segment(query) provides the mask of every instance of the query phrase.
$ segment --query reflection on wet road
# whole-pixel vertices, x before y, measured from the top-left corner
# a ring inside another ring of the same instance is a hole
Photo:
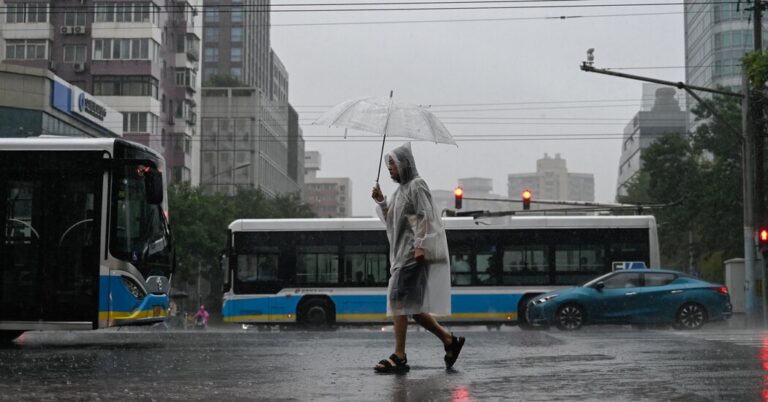
[[[408,339],[408,358],[412,370],[406,375],[375,375],[373,365],[390,354],[392,333],[376,328],[355,328],[332,331],[246,331],[233,327],[201,332],[168,332],[132,329],[119,331],[27,333],[16,345],[0,350],[0,399],[68,399],[72,400],[115,399],[198,400],[369,401],[582,400],[683,401],[768,400],[768,333],[758,330],[739,330],[713,327],[692,333],[667,330],[638,331],[623,327],[594,327],[574,333],[554,331],[522,331],[513,327],[491,332],[482,327],[456,327],[452,331],[467,337],[467,343],[454,370],[444,370],[442,346],[428,333],[411,330]]]

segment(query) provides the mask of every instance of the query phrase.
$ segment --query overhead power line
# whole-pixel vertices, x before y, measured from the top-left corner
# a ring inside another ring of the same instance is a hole
[[[581,9],[604,8],[651,7],[684,6],[685,2],[637,2],[631,3],[567,4],[554,4],[544,5],[540,4],[476,6],[469,5],[458,7],[454,6],[424,7],[420,6],[416,7],[359,7],[362,3],[351,6],[356,8],[338,8],[343,6],[328,6],[333,8],[311,8],[275,9],[259,5],[243,5],[241,12],[246,13],[292,13],[323,12],[328,13],[332,12],[343,13],[353,12],[410,11],[450,11],[473,10],[501,10],[524,9]],[[49,10],[50,14],[62,13],[73,10],[80,11],[96,11],[96,6],[52,6]],[[159,11],[155,10],[154,13],[175,13],[180,10],[179,6],[168,5],[159,7]],[[701,2],[701,4],[737,4],[732,0],[714,0],[707,2]],[[219,5],[202,5],[197,7],[204,11],[210,9],[219,10]],[[0,14],[5,14],[9,13],[6,8]],[[506,3],[521,3],[518,1],[510,1]],[[439,5],[442,3],[429,3]]]

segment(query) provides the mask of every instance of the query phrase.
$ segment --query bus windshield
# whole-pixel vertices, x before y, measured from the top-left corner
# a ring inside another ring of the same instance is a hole
[[[134,163],[128,163],[115,170],[113,193],[113,217],[111,221],[111,228],[112,238],[109,249],[116,258],[132,262],[145,275],[151,273],[150,264],[154,262],[166,260],[170,249],[170,241],[168,227],[161,205],[148,204],[144,172],[151,167]]]

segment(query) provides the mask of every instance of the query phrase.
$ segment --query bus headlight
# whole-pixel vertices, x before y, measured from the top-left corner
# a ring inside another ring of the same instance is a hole
[[[145,295],[144,291],[131,279],[123,276],[122,279],[123,284],[136,299],[143,299]]]

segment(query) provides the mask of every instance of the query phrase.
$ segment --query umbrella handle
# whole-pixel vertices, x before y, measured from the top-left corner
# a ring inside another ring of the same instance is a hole
[[[376,184],[380,183],[379,182],[380,175],[381,169],[381,165],[382,163],[384,146],[386,138],[386,132],[383,137],[380,155],[379,165],[377,173]]]
[[[393,94],[393,90],[391,90],[389,96],[390,101],[388,107],[387,119],[386,119],[384,128],[383,133],[383,137],[381,149],[380,154],[379,167],[378,165],[376,184],[380,183],[379,182],[381,167],[383,156],[383,152],[386,138],[386,134],[389,118],[389,110],[391,107]]]

